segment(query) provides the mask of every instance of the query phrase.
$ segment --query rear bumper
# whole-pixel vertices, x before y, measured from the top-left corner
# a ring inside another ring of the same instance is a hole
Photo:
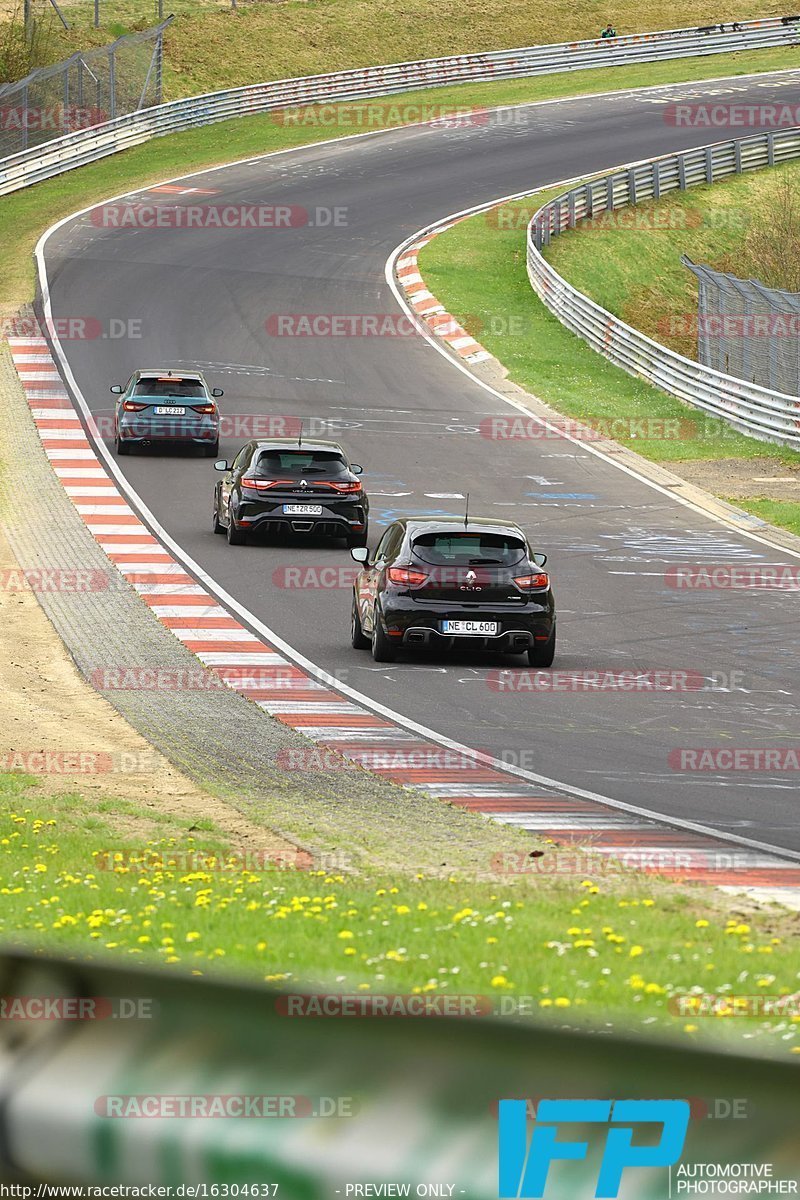
[[[118,433],[121,441],[132,445],[165,444],[215,444],[219,439],[219,424],[206,418],[198,418],[195,422],[182,422],[178,419],[167,422],[120,419]]]
[[[424,626],[411,626],[403,631],[402,638],[396,638],[400,644],[410,646],[421,646],[434,645],[438,647],[452,647],[466,643],[472,646],[504,653],[522,653],[533,647],[536,637],[535,631],[522,629],[504,630],[495,635],[456,635],[444,634]],[[546,640],[550,633],[542,633],[539,640]]]
[[[509,610],[504,608],[477,610],[473,607],[452,604],[435,609],[430,607],[420,610],[419,605],[402,598],[389,604],[384,600],[380,607],[384,630],[391,639],[399,644],[413,646],[433,645],[443,647],[465,643],[500,652],[522,653],[538,642],[546,641],[551,635],[555,624],[555,611],[551,593],[542,602],[530,603]],[[495,622],[498,628],[496,634],[448,634],[441,631],[445,620],[474,620]]]
[[[334,506],[321,504],[322,514],[306,515],[284,514],[282,503],[267,509],[257,503],[246,502],[239,504],[235,514],[235,523],[237,527],[255,532],[266,530],[291,534],[343,537],[365,530],[367,515],[362,504],[350,504],[339,502]]]

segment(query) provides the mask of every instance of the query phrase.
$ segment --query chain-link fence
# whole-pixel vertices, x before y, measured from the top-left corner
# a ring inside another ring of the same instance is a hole
[[[32,148],[69,133],[160,103],[162,98],[163,33],[171,17],[155,28],[121,37],[110,45],[75,54],[61,63],[36,70],[22,80],[0,87],[0,158]]]
[[[697,337],[697,357],[699,362],[716,370],[788,395],[800,395],[800,294],[768,288],[754,280],[746,280],[694,263],[684,255],[680,261],[696,276],[698,284]]]

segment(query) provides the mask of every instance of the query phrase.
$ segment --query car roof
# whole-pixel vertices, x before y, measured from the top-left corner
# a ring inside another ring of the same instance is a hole
[[[524,541],[526,537],[516,522],[487,517],[470,516],[466,524],[462,516],[446,516],[423,518],[402,518],[399,523],[405,525],[412,536],[440,531],[512,533]]]
[[[259,439],[250,444],[259,449],[293,449],[302,451],[329,450],[335,451],[346,456],[342,446],[334,441],[302,438],[299,445],[297,437],[277,437],[269,439]]]

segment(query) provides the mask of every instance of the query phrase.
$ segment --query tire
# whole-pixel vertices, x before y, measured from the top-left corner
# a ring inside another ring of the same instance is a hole
[[[130,454],[131,450],[131,446],[121,440],[118,434],[115,437],[115,452],[117,456],[122,456]]]
[[[228,544],[233,546],[245,544],[247,535],[244,531],[238,530],[235,526],[232,514],[229,511],[229,521],[226,530],[226,535]]]
[[[368,543],[368,526],[362,531],[349,532],[346,536],[346,543],[349,548],[365,547]]]
[[[214,534],[223,535],[226,531],[226,530],[219,520],[218,501],[216,495],[215,497],[212,521],[212,526]]]
[[[362,630],[360,618],[356,601],[354,596],[353,600],[351,614],[351,643],[354,649],[361,650],[371,649],[371,642],[364,634]]]
[[[392,662],[396,660],[397,651],[395,646],[383,631],[381,624],[377,605],[373,612],[373,629],[371,643],[372,659],[377,662]]]
[[[217,458],[219,454],[219,439],[212,445],[204,448],[204,453],[205,457],[213,458]]]
[[[527,658],[530,666],[536,668],[548,668],[552,666],[555,657],[556,641],[556,633],[554,626],[547,642],[534,643],[533,647],[527,651]]]

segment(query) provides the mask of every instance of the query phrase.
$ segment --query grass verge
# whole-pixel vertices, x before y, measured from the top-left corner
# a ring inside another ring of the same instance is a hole
[[[754,1038],[766,1051],[799,1051],[794,1003],[782,1016],[727,1019],[673,1014],[677,998],[691,991],[722,995],[791,996],[797,991],[800,967],[796,914],[765,910],[750,914],[707,887],[679,888],[634,873],[596,881],[573,876],[518,876],[506,882],[480,883],[458,879],[404,878],[258,869],[229,856],[225,838],[207,821],[201,831],[170,815],[154,816],[151,836],[134,841],[117,827],[127,810],[123,801],[87,800],[79,795],[37,796],[35,779],[0,774],[0,859],[2,866],[0,932],[6,942],[38,945],[58,951],[154,962],[202,974],[222,967],[292,988],[301,986],[363,992],[478,995],[509,1012],[602,1028],[650,1026],[683,1030],[688,1037]]]
[[[556,189],[527,200],[504,204],[500,209],[471,217],[439,235],[422,250],[419,259],[426,285],[508,370],[511,379],[564,414],[596,426],[648,459],[672,465],[692,478],[692,465],[726,463],[726,472],[705,471],[702,484],[726,498],[726,483],[739,467],[757,472],[800,469],[800,456],[790,449],[768,445],[738,434],[724,422],[704,416],[669,395],[613,366],[567,329],[534,297],[525,268],[525,229],[530,216]],[[670,289],[676,278],[674,260],[679,251],[655,229],[632,230],[624,226],[609,230],[576,231],[554,241],[547,255],[562,274],[605,306],[655,336],[651,315],[644,318],[651,290],[664,289],[670,311],[688,311],[686,295],[678,302]],[[759,516],[796,532],[800,531],[800,506],[790,501],[772,501],[735,495],[734,502]],[[701,191],[711,194],[712,189],[694,189],[681,198],[689,226],[701,210]],[[731,226],[722,221],[714,228],[726,245],[731,235]],[[685,249],[693,257],[700,251],[691,239]],[[689,229],[692,238],[698,237],[698,226]],[[717,185],[714,194],[725,189],[727,185]],[[681,275],[675,286],[685,286]],[[662,206],[678,202],[671,197]]]
[[[242,158],[347,135],[366,128],[365,105],[345,105],[332,123],[289,126],[270,115],[242,118],[159,139],[0,199],[0,249],[4,267],[0,281],[0,317],[32,298],[34,291],[33,247],[41,232],[55,221],[82,207],[112,195],[170,177]],[[783,49],[675,61],[495,83],[471,84],[413,92],[390,98],[385,122],[400,123],[403,115],[393,117],[393,108],[435,105],[439,109],[524,103],[629,88],[785,69],[796,66],[796,51]],[[189,93],[203,89],[199,83],[188,88]],[[227,83],[220,75],[214,86],[221,87]],[[261,78],[257,72],[238,82]],[[354,58],[341,65],[354,65]]]
[[[197,0],[178,0],[164,8],[178,17],[166,37],[165,82],[170,97],[268,79],[425,58],[597,37],[611,15],[600,0],[578,5],[562,0],[535,9],[511,0],[442,0],[434,7],[422,0],[405,0],[402,6],[377,7],[368,0],[285,0],[278,4],[242,3],[235,12],[228,3],[202,3]],[[639,0],[617,16],[616,26],[620,34],[701,25],[782,14],[782,10],[763,0],[755,6],[748,0],[673,0],[668,13],[654,0]],[[65,32],[54,18],[50,23],[47,52],[52,62],[90,44],[103,44],[125,32],[155,24],[155,11],[138,0],[101,0],[101,28],[91,29],[92,7],[82,3],[62,6],[72,28]]]
[[[743,253],[742,239],[748,228],[765,219],[776,191],[786,183],[794,190],[800,178],[800,167],[794,162],[773,169],[755,172],[718,184],[674,194],[660,202],[637,205],[621,223],[605,224],[602,219],[583,230],[571,231],[554,241],[547,255],[554,266],[570,282],[620,318],[683,355],[696,358],[696,336],[693,325],[697,310],[697,288],[695,278],[680,262],[681,255],[723,270],[732,270]],[[800,534],[800,502],[757,495],[757,487],[750,496],[739,491],[729,498],[764,519]],[[789,450],[776,456],[798,475],[788,490],[795,495],[800,484],[800,455]],[[721,449],[726,458],[755,457],[742,453],[730,440]],[[741,270],[745,277],[759,268],[751,260]],[[761,459],[776,459],[775,450],[762,447]]]

